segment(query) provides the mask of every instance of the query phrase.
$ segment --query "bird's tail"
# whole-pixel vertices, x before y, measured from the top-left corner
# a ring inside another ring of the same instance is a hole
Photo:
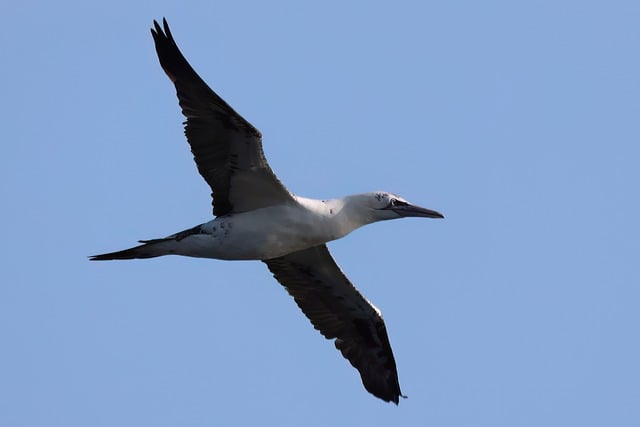
[[[149,240],[144,240],[138,241],[143,244],[131,248],[119,251],[91,256],[88,258],[91,260],[115,260],[136,259],[151,258],[175,253],[175,248],[176,240],[173,236],[169,238],[165,238]]]

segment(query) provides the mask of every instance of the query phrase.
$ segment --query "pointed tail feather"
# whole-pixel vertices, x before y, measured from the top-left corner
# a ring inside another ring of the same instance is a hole
[[[175,253],[172,247],[175,240],[171,238],[163,238],[165,239],[142,240],[139,242],[144,244],[135,247],[119,251],[91,256],[88,258],[92,260],[100,261],[105,260],[114,260],[137,259],[151,258]]]

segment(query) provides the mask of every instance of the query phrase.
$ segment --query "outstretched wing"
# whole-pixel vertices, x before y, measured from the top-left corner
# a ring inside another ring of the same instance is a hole
[[[335,339],[335,346],[350,363],[359,371],[364,387],[378,398],[398,404],[401,394],[395,362],[384,322],[380,311],[361,294],[346,277],[332,258],[325,244],[264,261],[275,277],[287,290],[314,326],[318,330],[328,339]]]
[[[237,113],[202,80],[190,65],[178,48],[166,22],[163,18],[163,28],[155,21],[151,31],[161,66],[176,87],[179,104],[186,119],[185,126],[185,134],[190,145],[199,172],[212,189],[213,211],[216,216],[253,210],[272,205],[294,201],[293,197],[277,178],[267,163],[262,148],[260,132]]]

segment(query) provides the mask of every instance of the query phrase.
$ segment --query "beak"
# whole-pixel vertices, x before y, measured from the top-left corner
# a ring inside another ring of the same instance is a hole
[[[418,206],[407,204],[407,205],[388,207],[387,209],[393,210],[396,213],[402,217],[414,217],[437,218],[444,218],[444,215],[436,211],[425,208]]]

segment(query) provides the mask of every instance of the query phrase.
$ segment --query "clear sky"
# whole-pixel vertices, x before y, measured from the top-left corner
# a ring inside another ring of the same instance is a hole
[[[0,426],[395,426],[640,426],[640,55],[640,3],[632,1],[414,1],[59,2],[27,1],[0,4],[1,230],[3,242],[0,275]],[[197,173],[185,140],[173,86],[159,67],[149,30],[153,20],[166,16],[181,49],[207,83],[263,133],[265,153],[278,176],[295,193],[320,199],[383,188],[447,215],[445,220],[406,219],[370,225],[329,246],[337,261],[360,290],[384,312],[403,392],[410,397],[397,407],[372,397],[362,387],[358,374],[310,324],[260,262],[229,262],[172,257],[124,262],[88,262],[88,255],[130,247],[139,239],[161,237],[211,219],[209,189]]]

